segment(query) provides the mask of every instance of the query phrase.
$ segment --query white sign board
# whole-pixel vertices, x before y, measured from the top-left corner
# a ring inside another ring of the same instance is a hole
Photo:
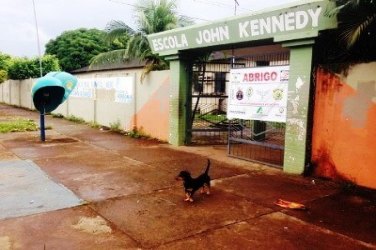
[[[232,69],[230,73],[229,96],[228,100],[227,117],[229,119],[239,118],[237,119],[266,121],[279,122],[286,122],[287,97],[288,93],[289,66],[272,66],[270,67],[262,67],[250,68]]]
[[[117,77],[95,78],[79,78],[77,84],[75,88],[71,94],[72,97],[83,98],[95,98],[95,89],[102,90],[115,90],[114,102],[125,103],[129,103],[132,101],[134,93],[133,87],[134,81],[134,76],[127,76],[125,77]]]
[[[71,93],[70,97],[83,98],[94,98],[95,91],[94,90],[94,86],[95,78],[78,78],[77,84],[76,86]]]

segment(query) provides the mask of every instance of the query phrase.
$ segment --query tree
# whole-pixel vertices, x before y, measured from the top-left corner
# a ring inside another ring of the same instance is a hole
[[[40,77],[40,67],[39,58],[27,59],[29,58],[14,58],[13,61],[8,70],[9,79],[20,80],[32,78],[36,78]],[[50,55],[46,55],[42,57],[42,70],[44,75],[52,71],[59,71],[60,69],[59,63],[58,59],[54,56]]]
[[[12,61],[11,56],[7,55],[0,52],[0,83],[4,82],[8,77],[8,70],[10,66]]]
[[[372,0],[337,0],[337,7],[332,11],[338,15],[338,19],[340,23],[340,27],[341,31],[340,36],[343,41],[348,49],[354,46],[358,42],[365,39],[373,39],[373,43],[375,40],[376,32],[376,1]]]
[[[91,66],[116,62],[122,62],[133,59],[138,59],[146,63],[144,75],[153,70],[159,70],[168,69],[168,63],[162,58],[157,55],[152,53],[149,43],[147,39],[147,35],[193,24],[189,18],[178,16],[176,10],[176,4],[174,0],[160,0],[156,1],[152,0],[143,0],[136,8],[136,21],[137,29],[133,29],[122,21],[112,21],[106,26],[107,38],[110,41],[124,37],[128,37],[125,49],[116,50],[109,52],[100,54],[93,59]]]
[[[116,45],[109,45],[104,42],[103,37],[105,32],[95,29],[84,29],[80,29],[69,31],[64,32],[54,40],[50,40],[46,45],[46,54],[56,55],[59,60],[62,70],[70,72],[76,69],[80,69],[81,68],[89,65],[92,58],[100,53],[108,51],[113,48],[117,48]]]
[[[338,6],[326,14],[331,15],[337,15],[338,23],[338,28],[336,29],[325,31],[321,33],[315,45],[317,52],[315,56],[318,63],[323,64],[333,64],[333,70],[339,72],[344,70],[346,71],[352,64],[360,62],[367,62],[376,60],[376,1],[370,0],[334,0]]]

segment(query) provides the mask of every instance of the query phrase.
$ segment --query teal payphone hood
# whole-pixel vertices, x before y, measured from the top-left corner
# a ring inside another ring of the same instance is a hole
[[[32,88],[32,97],[34,105],[37,110],[41,112],[50,112],[54,110],[67,99],[75,87],[77,83],[77,78],[69,73],[63,72],[51,72],[46,75],[38,79],[34,84]]]

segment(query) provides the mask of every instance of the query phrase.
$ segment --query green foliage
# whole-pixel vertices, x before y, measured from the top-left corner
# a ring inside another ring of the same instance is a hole
[[[133,130],[126,133],[126,135],[131,137],[132,138],[141,139],[139,138],[148,139],[151,137],[149,136],[144,133],[142,128],[138,129],[133,129]]]
[[[103,38],[105,33],[106,32],[95,29],[79,29],[75,30],[69,31],[64,32],[59,36],[55,39],[49,41],[46,45],[46,54],[56,55],[59,60],[62,70],[69,72],[89,65],[92,58],[100,53],[108,51],[112,48],[118,48],[121,44],[121,40],[114,41],[114,44],[106,44]]]
[[[15,58],[12,65],[9,69],[8,72],[10,80],[11,79],[25,79],[32,78],[36,76],[38,76],[39,71],[37,65],[34,65],[31,60],[30,60],[26,58]]]
[[[121,129],[121,125],[119,120],[115,121],[117,122],[111,123],[110,124],[110,130],[114,132],[117,132],[118,133],[122,131]]]
[[[36,78],[40,77],[40,67],[39,58],[34,58],[30,59],[26,58],[14,58],[8,70],[8,75],[9,79],[20,80],[32,78]],[[47,55],[42,57],[42,66],[43,74],[47,74],[48,72],[60,70],[58,60],[55,56]]]
[[[227,119],[225,114],[213,114],[209,113],[207,114],[199,115],[199,118],[206,120],[207,120],[214,123],[223,121]]]
[[[12,60],[10,56],[6,54],[4,54],[0,52],[0,83],[1,83],[8,79],[8,70],[12,62]]]
[[[102,127],[101,125],[94,121],[88,123],[91,128],[95,128],[98,129]]]
[[[340,35],[339,37],[345,45],[348,50],[352,47],[363,38],[368,36],[370,38],[375,42],[376,28],[376,1],[372,0],[335,0],[337,6],[331,13],[337,14],[339,22]]]
[[[4,70],[0,69],[0,83],[1,83],[8,79],[8,75],[6,70]]]
[[[168,63],[162,58],[157,55],[152,53],[149,43],[147,39],[147,35],[185,26],[192,24],[192,21],[184,17],[179,17],[176,11],[177,7],[174,0],[161,0],[157,1],[151,0],[142,0],[136,9],[136,19],[137,29],[133,29],[122,21],[112,21],[106,26],[107,40],[113,41],[116,39],[123,39],[123,41],[127,41],[126,47],[122,52],[112,53],[103,53],[94,58],[90,66],[96,66],[102,64],[111,63],[115,61],[119,61],[119,56],[121,60],[138,59],[146,63],[143,76],[153,70],[161,70],[168,69],[169,67]]]
[[[0,133],[19,132],[31,131],[35,131],[39,129],[33,120],[31,120],[20,118],[15,118],[17,119],[6,121],[0,122]]]
[[[42,63],[43,75],[44,75],[52,71],[57,71],[61,70],[60,66],[59,61],[56,56],[52,55],[44,55],[42,58]],[[32,61],[36,64],[37,62],[39,67],[39,60],[40,59],[36,58]]]
[[[71,115],[65,118],[68,120],[76,123],[82,124],[85,124],[86,123],[84,119],[77,117],[73,115]]]
[[[341,63],[341,66],[332,68],[335,72],[343,72],[348,70],[350,66],[354,63],[368,62],[376,60],[376,1],[372,0],[333,0],[337,5],[337,7],[327,13],[328,16],[337,15],[338,23],[338,28],[331,30],[321,32],[315,44],[316,52],[315,54],[317,63],[328,65],[333,65]]]
[[[54,118],[59,118],[60,119],[65,117],[61,114],[59,113],[58,113],[53,113],[52,116]]]
[[[6,54],[4,54],[0,52],[0,70],[7,70],[11,64],[11,56],[10,56]]]

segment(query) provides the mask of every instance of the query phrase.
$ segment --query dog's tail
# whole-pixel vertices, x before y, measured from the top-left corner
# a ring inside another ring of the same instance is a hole
[[[209,175],[208,174],[210,167],[210,163],[211,165],[210,159],[208,159],[207,164],[206,170],[205,171],[205,175]]]

